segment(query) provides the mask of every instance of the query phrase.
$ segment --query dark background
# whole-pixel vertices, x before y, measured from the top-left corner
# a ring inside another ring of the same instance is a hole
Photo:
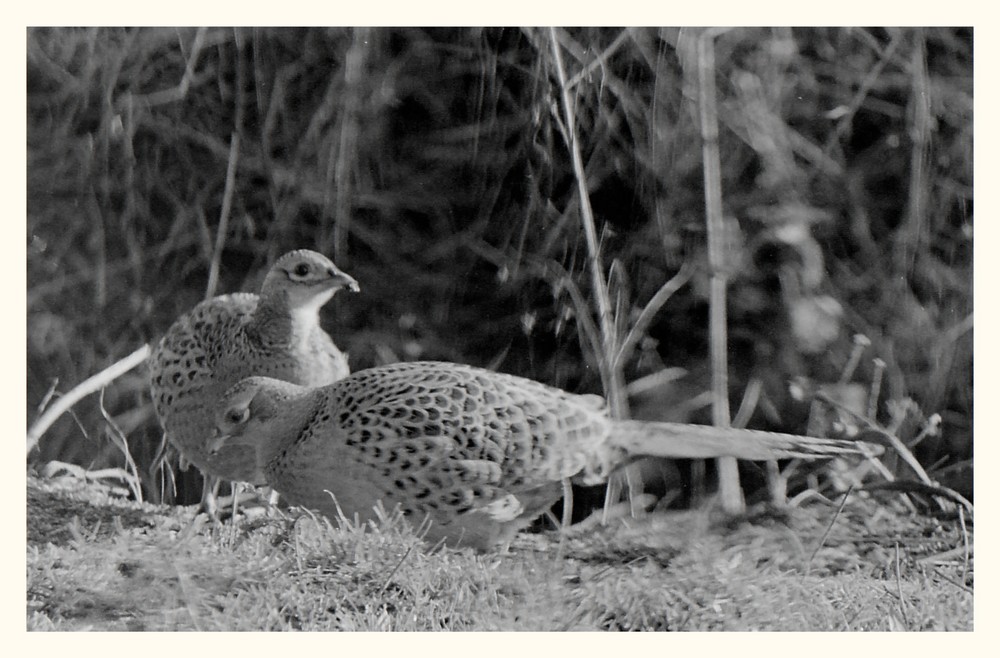
[[[50,391],[63,392],[164,332],[175,318],[203,298],[220,221],[233,139],[239,144],[217,293],[256,289],[270,261],[289,249],[307,247],[326,253],[361,283],[361,295],[340,294],[323,311],[323,323],[357,369],[400,359],[443,359],[490,367],[581,392],[602,392],[594,355],[580,335],[580,306],[571,300],[562,271],[592,301],[591,281],[549,30],[532,28],[247,28],[40,28],[28,30],[27,411],[29,425]],[[869,390],[876,356],[885,362],[876,418],[911,443],[930,414],[942,415],[942,432],[911,447],[932,476],[971,495],[973,134],[972,29],[955,28],[752,28],[730,30],[715,43],[724,211],[740,228],[727,238],[730,386],[734,410],[752,379],[763,388],[750,426],[804,432],[810,405],[789,395],[792,380],[843,395]],[[635,417],[712,422],[703,394],[710,389],[707,342],[708,280],[701,140],[697,112],[696,29],[582,28],[557,31],[572,89],[588,184],[616,319],[626,329],[658,288],[686,262],[695,268],[691,281],[662,308],[624,372],[630,382],[672,366],[686,369],[683,377],[632,396]],[[179,474],[176,496],[153,463],[160,437],[143,366],[108,386],[103,405],[125,435],[142,473],[146,498],[189,501],[197,494],[196,473]],[[94,395],[50,428],[28,462],[61,460],[92,468],[124,464]],[[858,332],[872,340],[850,382],[839,382]]]

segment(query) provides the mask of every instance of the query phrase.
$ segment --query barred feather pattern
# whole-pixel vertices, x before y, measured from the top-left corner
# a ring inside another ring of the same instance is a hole
[[[265,479],[291,503],[314,508],[334,518],[341,513],[370,520],[377,501],[389,508],[397,505],[419,524],[429,520],[426,539],[482,549],[507,541],[560,498],[565,477],[587,483],[603,482],[614,469],[638,455],[686,458],[729,456],[745,459],[812,458],[878,453],[877,447],[859,443],[759,431],[611,419],[600,396],[574,394],[528,379],[452,363],[413,361],[363,370],[326,387],[307,388],[262,377],[246,379],[227,391],[218,408],[216,446],[253,445]]]
[[[210,456],[206,446],[214,428],[214,408],[219,397],[232,385],[249,376],[262,375],[310,386],[327,385],[350,374],[347,359],[319,324],[318,310],[340,286],[356,290],[358,283],[335,267],[325,256],[308,250],[296,250],[281,257],[268,272],[260,295],[249,293],[226,294],[202,302],[176,320],[157,345],[150,359],[150,386],[155,409],[168,440],[178,450],[183,461],[192,463],[207,475],[258,484],[264,483],[263,473],[257,468],[254,451],[232,446]]]

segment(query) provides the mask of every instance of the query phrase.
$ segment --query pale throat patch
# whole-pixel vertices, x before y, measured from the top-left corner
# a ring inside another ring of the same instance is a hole
[[[314,327],[319,325],[318,317],[320,308],[333,296],[334,291],[332,290],[325,294],[319,295],[300,306],[289,310],[289,314],[291,321],[291,326],[296,330],[298,347],[303,347],[307,346]],[[298,331],[304,328],[306,331]]]

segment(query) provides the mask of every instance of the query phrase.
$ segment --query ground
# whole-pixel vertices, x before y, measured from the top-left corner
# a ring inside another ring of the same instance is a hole
[[[427,547],[399,518],[389,514],[376,528],[330,522],[294,508],[215,522],[189,508],[143,505],[127,500],[123,490],[71,476],[45,479],[29,474],[27,494],[27,630],[629,630],[973,630],[972,519],[941,513],[936,516],[900,504],[899,494],[854,492],[842,508],[813,499],[792,509],[755,508],[741,518],[726,517],[711,507],[587,525],[570,531],[521,535],[508,550],[485,554]]]

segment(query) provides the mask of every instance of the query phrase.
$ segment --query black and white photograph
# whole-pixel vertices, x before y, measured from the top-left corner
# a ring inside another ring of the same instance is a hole
[[[133,631],[586,632],[627,631],[974,632],[973,248],[973,26],[574,26],[569,14],[558,24],[360,26],[28,25],[26,39],[26,631]]]

